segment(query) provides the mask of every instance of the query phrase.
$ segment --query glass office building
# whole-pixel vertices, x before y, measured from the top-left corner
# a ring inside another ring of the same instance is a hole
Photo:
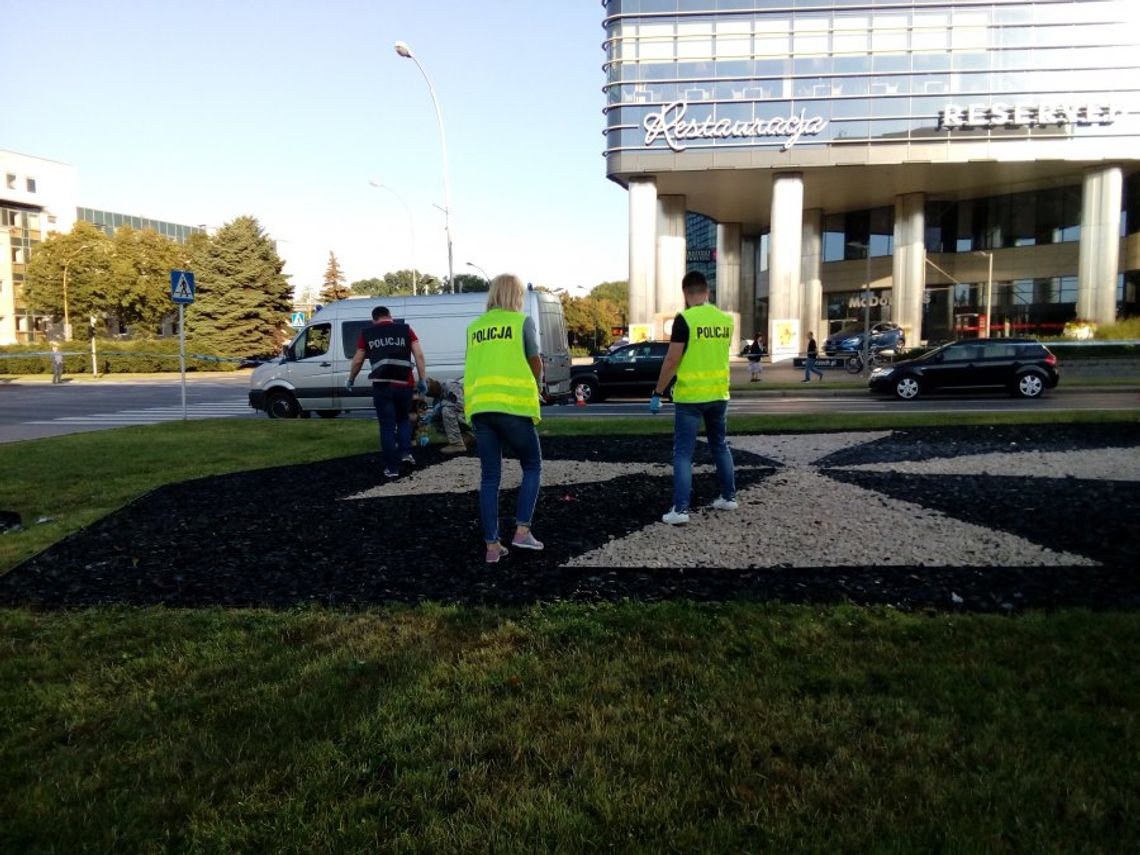
[[[893,319],[910,330],[910,342],[979,334],[1052,333],[1074,317],[1102,322],[1136,312],[1140,265],[1140,3],[1126,0],[609,0],[605,5],[607,175],[629,189],[631,320],[660,323],[679,308],[679,280],[686,266],[685,214],[694,212],[716,222],[716,300],[749,330],[775,320],[793,320],[818,334],[872,310],[872,320]]]

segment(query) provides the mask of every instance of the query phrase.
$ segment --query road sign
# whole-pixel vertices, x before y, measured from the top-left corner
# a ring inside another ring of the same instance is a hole
[[[292,328],[301,328],[305,326],[306,320],[306,314],[300,310],[292,313],[290,324]]]
[[[172,270],[170,275],[171,289],[171,297],[174,303],[185,305],[195,303],[195,288],[194,275],[191,271]]]

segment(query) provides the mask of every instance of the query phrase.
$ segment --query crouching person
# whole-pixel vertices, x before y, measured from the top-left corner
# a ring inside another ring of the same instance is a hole
[[[441,449],[444,454],[458,454],[467,452],[463,428],[466,423],[464,416],[464,400],[463,377],[455,380],[441,381],[431,380],[428,385],[428,393],[434,403],[429,417],[431,421],[438,419],[446,436],[448,444]]]

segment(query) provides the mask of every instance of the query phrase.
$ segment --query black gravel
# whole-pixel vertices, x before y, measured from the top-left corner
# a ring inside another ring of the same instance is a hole
[[[741,598],[795,602],[888,604],[899,608],[1006,612],[1033,607],[1140,608],[1140,580],[1137,573],[1140,488],[1133,482],[1035,478],[926,476],[820,469],[827,476],[1097,560],[1103,567],[872,567],[727,570],[560,568],[569,559],[656,522],[668,503],[672,480],[666,475],[633,475],[593,484],[543,487],[535,524],[548,549],[538,554],[515,551],[497,567],[484,566],[474,493],[446,493],[341,501],[376,484],[381,468],[377,454],[326,462],[253,471],[180,483],[154,491],[0,577],[0,604],[53,608],[115,603],[192,607],[209,605],[289,607],[311,603],[337,606],[420,601],[520,605],[539,601],[688,598],[702,601]],[[829,456],[820,466],[921,459],[1017,449],[1063,450],[1140,445],[1140,430],[1130,425],[1050,426],[914,429]],[[563,460],[669,462],[670,437],[545,438],[544,457]],[[738,487],[761,484],[777,470],[775,462],[737,450]],[[716,496],[715,475],[694,478],[694,504],[708,503]],[[442,461],[437,449],[417,452],[426,467]],[[500,507],[513,509],[514,491],[505,491]]]

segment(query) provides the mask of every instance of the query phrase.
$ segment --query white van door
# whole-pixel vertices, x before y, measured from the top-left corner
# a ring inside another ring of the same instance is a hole
[[[335,384],[336,376],[335,372],[336,354],[332,352],[332,322],[323,322],[309,325],[295,338],[289,349],[288,366],[288,380],[294,388],[293,392],[301,409],[306,411],[339,409],[338,391]]]

